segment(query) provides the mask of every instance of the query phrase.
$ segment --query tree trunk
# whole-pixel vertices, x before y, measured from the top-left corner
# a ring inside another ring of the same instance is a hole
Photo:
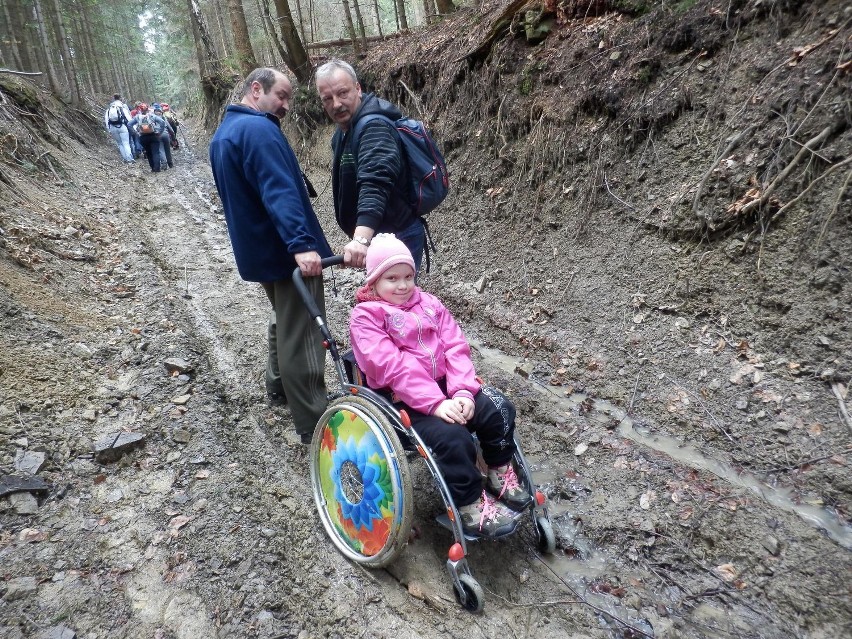
[[[379,9],[378,0],[373,0],[373,4],[376,20],[377,30],[379,37],[383,37],[383,34],[381,24],[381,19]]]
[[[273,64],[275,59],[274,42],[275,38],[273,30],[271,33],[271,24],[269,19],[268,8],[264,14],[264,9],[261,4],[260,0],[255,0],[256,6],[265,37],[269,59],[269,63],[263,66],[269,66]]]
[[[349,4],[349,0],[341,0],[344,8],[344,15],[347,28],[354,49],[356,53],[359,52],[360,46],[356,33],[352,18],[351,12]]]
[[[367,49],[366,35],[365,31],[365,27],[358,2],[358,0],[352,0],[353,6],[355,13],[358,31],[358,34],[361,40],[361,45],[363,50]]]
[[[225,24],[222,9],[221,11],[220,0],[212,0],[211,2],[216,20],[215,21],[221,49],[217,52],[223,57],[227,57],[230,48],[227,36],[227,30]],[[212,39],[211,37],[211,42],[216,42]]]
[[[445,15],[454,12],[456,8],[451,0],[435,0],[436,5],[438,14]]]
[[[220,114],[233,86],[233,81],[229,78],[225,78],[213,43],[197,0],[187,0],[191,20],[193,25],[202,89],[204,95],[203,126],[208,129],[213,129],[218,123]]]
[[[301,0],[295,0],[296,7],[297,11],[297,15],[299,23],[299,34],[300,32],[302,43],[307,43],[306,39],[304,27],[304,23],[301,6]]]
[[[95,47],[93,39],[92,28],[88,4],[85,0],[79,2],[82,21],[84,38],[86,50],[86,57],[92,67],[93,77],[93,83],[95,87],[95,93],[104,93],[108,92],[108,84],[100,63],[100,58]]]
[[[406,30],[409,28],[406,16],[405,9],[404,0],[395,0],[395,5],[397,13],[398,19],[398,26],[400,30]]]
[[[11,14],[9,10],[9,6],[4,1],[3,6],[3,18],[8,29],[9,41],[9,49],[11,54],[12,62],[18,70],[25,71],[24,65],[20,53],[18,45],[17,34],[18,32],[12,20]]]
[[[53,0],[55,15],[56,36],[59,43],[59,46],[68,83],[71,103],[75,108],[79,108],[82,102],[82,96],[79,84],[76,65],[72,52],[73,46],[67,31],[64,25],[61,7],[58,0]]]
[[[234,44],[236,49],[239,68],[243,75],[246,76],[258,66],[251,42],[243,6],[242,0],[228,0],[228,10],[233,31]]]
[[[282,61],[289,69],[289,55],[283,45],[281,40],[278,36],[271,18],[269,11],[268,2],[270,0],[263,0],[266,4],[265,11],[262,15],[264,21],[268,26],[268,28],[271,33],[272,42],[277,49]]]
[[[29,20],[28,16],[32,15],[20,0],[11,3],[11,9],[10,13],[12,30],[9,34],[15,39],[20,57],[21,66],[25,70],[34,71],[38,70],[38,66],[35,41],[35,32]],[[4,4],[5,8],[10,4]]]
[[[51,52],[52,48],[47,30],[47,26],[44,21],[42,9],[40,0],[34,0],[33,11],[33,16],[37,26],[43,49],[46,63],[45,65],[50,89],[57,96],[61,96],[61,88],[58,81],[51,57]]]
[[[275,4],[284,44],[287,50],[289,60],[285,61],[300,83],[306,85],[310,82],[311,66],[306,51],[295,26],[287,0],[275,0]]]

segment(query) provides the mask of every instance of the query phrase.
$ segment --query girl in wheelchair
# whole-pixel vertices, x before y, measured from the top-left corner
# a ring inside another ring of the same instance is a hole
[[[433,454],[460,514],[465,535],[499,537],[513,532],[518,522],[510,511],[520,512],[531,504],[530,493],[521,487],[511,460],[514,453],[515,406],[500,391],[481,384],[476,377],[469,345],[456,321],[439,299],[416,286],[414,261],[408,248],[392,234],[380,234],[373,238],[366,257],[367,276],[365,285],[356,292],[357,302],[350,320],[350,337],[354,356],[370,387],[390,397],[396,407],[407,410],[413,427]],[[484,482],[477,465],[477,447],[470,433],[476,434],[488,472]]]

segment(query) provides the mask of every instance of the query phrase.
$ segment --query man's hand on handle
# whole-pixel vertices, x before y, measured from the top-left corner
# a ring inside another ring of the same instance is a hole
[[[303,277],[321,276],[322,272],[321,257],[315,250],[302,253],[297,253],[294,257]]]

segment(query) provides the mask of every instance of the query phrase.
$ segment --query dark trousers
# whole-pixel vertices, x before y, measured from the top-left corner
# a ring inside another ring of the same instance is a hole
[[[140,140],[144,149],[150,167],[153,172],[160,172],[160,139],[158,135],[154,134],[140,136]]]
[[[279,381],[290,409],[296,432],[300,434],[312,433],[327,405],[327,394],[324,376],[326,354],[321,333],[305,308],[304,303],[291,279],[262,284],[273,308],[274,328],[268,332],[270,359],[267,368],[267,380]],[[325,314],[324,286],[322,277],[309,277],[302,280],[313,296],[321,313]]]
[[[475,405],[474,416],[465,426],[448,423],[437,417],[416,412],[399,402],[396,406],[407,409],[413,428],[431,450],[457,507],[474,503],[483,492],[482,477],[476,463],[477,450],[470,433],[476,433],[485,463],[492,468],[509,463],[515,451],[514,434],[516,410],[512,402],[499,391],[491,387],[484,386],[474,399]]]

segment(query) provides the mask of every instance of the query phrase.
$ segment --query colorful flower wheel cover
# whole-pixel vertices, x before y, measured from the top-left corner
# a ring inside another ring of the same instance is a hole
[[[368,412],[352,404],[342,403],[327,410],[314,436],[313,479],[318,508],[327,530],[340,550],[352,559],[365,563],[379,563],[384,555],[392,553],[407,540],[409,530],[403,530],[407,499],[399,457],[382,428]]]

